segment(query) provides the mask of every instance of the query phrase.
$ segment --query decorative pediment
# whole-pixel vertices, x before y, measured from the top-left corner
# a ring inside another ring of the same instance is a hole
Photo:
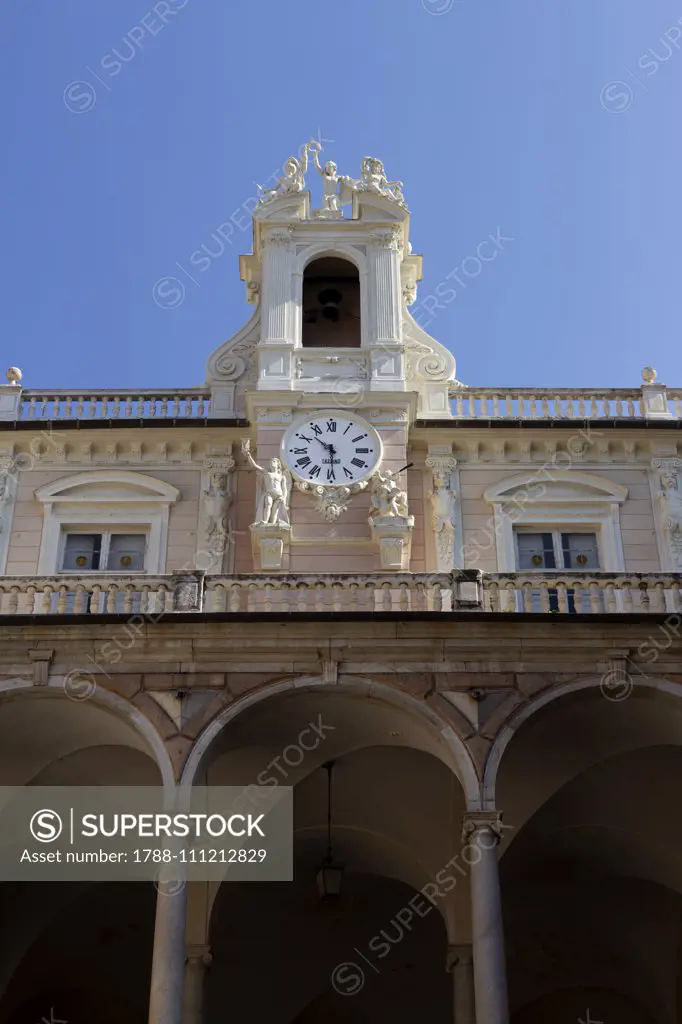
[[[593,502],[622,504],[627,499],[628,489],[600,475],[570,470],[563,470],[559,467],[553,466],[514,476],[491,486],[484,491],[484,499],[491,504],[506,504],[512,502],[516,505],[526,504],[563,504]]]
[[[81,473],[63,477],[36,490],[35,495],[36,499],[45,504],[62,503],[150,503],[170,505],[176,502],[180,494],[178,489],[167,483],[145,474],[113,470]]]

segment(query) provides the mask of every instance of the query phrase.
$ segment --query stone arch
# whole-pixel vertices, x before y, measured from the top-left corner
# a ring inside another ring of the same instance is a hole
[[[424,702],[417,700],[410,695],[369,678],[357,677],[331,685],[325,684],[320,676],[307,676],[299,678],[288,678],[267,685],[242,697],[222,710],[205,728],[197,738],[186,760],[179,783],[181,788],[187,790],[194,784],[202,762],[214,741],[228,724],[248,709],[277,695],[307,688],[322,687],[330,693],[343,693],[360,696],[375,695],[394,707],[415,715],[418,722],[426,727],[434,739],[434,749],[431,753],[449,767],[460,782],[468,811],[481,809],[480,784],[473,758],[467,746],[451,725],[445,722],[441,716]]]
[[[137,708],[122,697],[102,687],[96,687],[87,700],[126,724],[139,736],[158,769],[164,789],[171,800],[176,786],[173,765],[164,741],[148,718]],[[47,684],[37,687],[29,679],[0,680],[0,703],[16,694],[30,700],[65,699],[65,677],[55,675]]]
[[[575,680],[544,690],[526,702],[517,706],[497,735],[488,753],[483,773],[482,794],[483,809],[495,809],[497,781],[504,753],[519,728],[536,713],[551,703],[571,694],[600,687],[604,680],[604,676],[592,676]],[[682,699],[682,684],[659,678],[643,676],[637,676],[636,686],[656,690]]]

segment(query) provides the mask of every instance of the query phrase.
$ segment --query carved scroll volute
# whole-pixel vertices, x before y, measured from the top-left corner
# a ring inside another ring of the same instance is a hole
[[[228,547],[233,545],[233,530],[231,520],[231,514],[234,501],[233,483],[234,459],[230,455],[209,457],[204,460],[202,477],[198,550],[196,559],[198,567],[209,573],[219,573],[225,570],[225,555]]]
[[[458,462],[453,456],[429,456],[425,461],[432,474],[431,488],[428,494],[430,509],[430,520],[435,544],[436,566],[438,571],[448,572],[454,567],[456,534],[456,505],[458,498],[454,485],[453,474]]]

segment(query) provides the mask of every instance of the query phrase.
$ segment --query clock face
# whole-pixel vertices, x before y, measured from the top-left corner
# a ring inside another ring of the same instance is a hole
[[[381,441],[376,431],[362,419],[345,413],[332,411],[314,412],[309,418],[299,420],[288,429],[282,441],[282,458],[293,474],[300,479],[329,486],[340,486],[361,481],[373,473],[382,457]]]

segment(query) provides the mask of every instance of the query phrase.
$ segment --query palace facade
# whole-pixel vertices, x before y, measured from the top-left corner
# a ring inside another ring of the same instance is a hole
[[[627,390],[475,387],[457,380],[454,356],[410,316],[423,266],[409,244],[410,218],[400,182],[388,182],[381,161],[366,157],[359,178],[341,176],[313,142],[286,163],[283,176],[253,211],[253,251],[239,261],[252,318],[208,358],[205,386],[167,391],[65,392],[24,388],[14,367],[0,393],[0,786],[121,786],[278,785],[295,787],[293,882],[191,882],[171,894],[144,882],[0,884],[0,1024],[35,1024],[40,1020],[109,1024],[210,1024],[247,1018],[268,1024],[358,1024],[379,1018],[435,1024],[678,1024],[682,1019],[682,750],[682,455],[682,390],[670,390],[646,367],[641,384]],[[323,184],[321,207],[314,210],[305,176],[311,161]],[[318,869],[326,863],[333,871],[321,900]]]

